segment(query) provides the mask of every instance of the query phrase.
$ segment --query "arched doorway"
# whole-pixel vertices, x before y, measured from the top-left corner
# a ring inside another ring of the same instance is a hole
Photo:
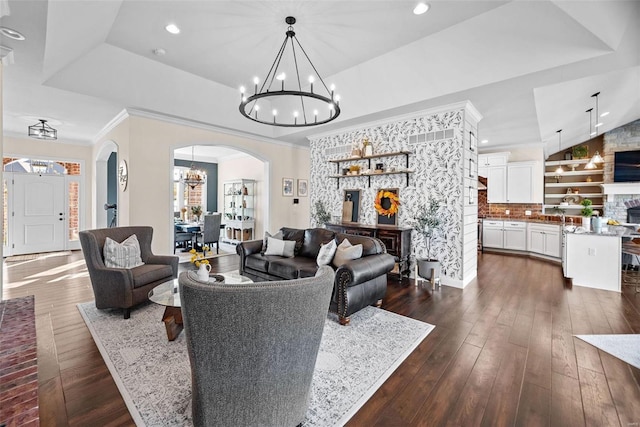
[[[105,205],[111,206],[118,203],[118,187],[117,176],[118,154],[118,147],[116,143],[112,141],[106,141],[102,146],[97,154],[95,168],[95,183],[96,187],[94,192],[95,196],[94,221],[95,228],[101,228],[108,227],[112,221],[115,214],[115,209],[105,209]]]
[[[200,202],[203,212],[221,212],[223,216],[223,223],[227,220],[229,208],[225,210],[225,199],[224,194],[225,182],[247,179],[255,182],[255,202],[253,214],[248,215],[254,222],[251,238],[261,238],[269,223],[269,162],[255,154],[230,146],[205,143],[195,143],[191,145],[182,146],[174,149],[173,156],[173,182],[172,209],[174,218],[189,219],[191,205]],[[180,182],[180,173],[190,168],[192,163],[194,167],[208,171],[207,182],[200,191],[193,192],[197,198],[189,197],[189,188]]]

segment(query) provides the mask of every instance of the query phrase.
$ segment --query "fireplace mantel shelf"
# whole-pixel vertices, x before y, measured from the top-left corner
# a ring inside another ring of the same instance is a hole
[[[617,183],[601,184],[601,186],[605,195],[618,195],[620,194],[625,195],[629,195],[640,194],[640,182],[630,182],[628,183]]]

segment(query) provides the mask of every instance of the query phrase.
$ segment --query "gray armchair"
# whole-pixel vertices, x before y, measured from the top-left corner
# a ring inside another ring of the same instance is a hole
[[[80,231],[79,236],[94,293],[97,309],[112,308],[124,308],[124,318],[128,319],[130,315],[130,308],[138,304],[148,300],[148,292],[159,284],[177,277],[178,263],[178,257],[154,255],[151,250],[151,244],[153,232],[152,227],[144,226],[131,226]],[[133,234],[137,236],[140,246],[143,265],[129,269],[121,268],[107,268],[104,263],[103,250],[106,236],[120,243]]]
[[[204,284],[190,279],[186,272],[180,274],[179,279],[184,327],[192,375],[192,406],[194,426],[295,426],[303,422],[308,406],[312,378],[333,287],[334,273],[330,267],[324,266],[319,269],[315,277],[301,279],[237,285]]]

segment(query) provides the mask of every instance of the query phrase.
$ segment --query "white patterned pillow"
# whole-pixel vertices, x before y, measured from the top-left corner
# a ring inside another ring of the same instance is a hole
[[[106,267],[111,268],[133,268],[144,264],[141,258],[141,252],[138,240],[135,234],[134,234],[125,239],[121,244],[108,237],[106,238],[103,253]]]
[[[333,258],[333,265],[338,268],[349,261],[361,258],[362,256],[363,248],[362,244],[353,245],[345,238],[342,243],[338,246],[335,254]]]
[[[331,241],[325,244],[322,244],[317,257],[317,265],[320,266],[325,265],[329,265],[333,259],[337,249],[337,244],[334,238]]]
[[[274,255],[292,258],[294,255],[295,245],[296,241],[292,240],[282,240],[271,237],[267,237],[267,247],[264,255]]]

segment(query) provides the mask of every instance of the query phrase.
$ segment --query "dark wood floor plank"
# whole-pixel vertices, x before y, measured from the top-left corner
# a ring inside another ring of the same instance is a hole
[[[618,414],[621,426],[627,426],[640,425],[640,391],[638,384],[630,373],[631,367],[626,363],[619,359],[600,350],[600,355],[610,392]]]
[[[445,371],[443,375],[439,380],[430,397],[418,411],[410,424],[423,426],[440,425],[444,425],[451,411],[459,405],[458,400],[460,393],[467,381],[470,373],[477,359],[480,352],[479,348],[470,344],[464,343],[457,352],[449,367]]]
[[[517,416],[515,425],[525,427],[541,427],[550,425],[550,414],[551,390],[532,383],[525,382],[521,393]]]
[[[508,425],[513,425],[515,421],[517,412],[523,375],[526,361],[527,349],[510,343],[504,349],[504,353],[498,373],[487,404],[481,424],[483,426]]]
[[[500,367],[501,362],[508,344],[508,339],[511,329],[504,325],[497,325],[492,331],[486,342],[470,375],[468,380],[456,401],[458,403],[450,411],[447,421],[447,426],[477,426],[481,424],[487,402]]]
[[[552,372],[552,379],[551,402],[550,418],[552,425],[563,426],[584,426],[585,423],[579,379]]]
[[[606,426],[619,426],[620,424],[616,410],[611,396],[606,378],[602,373],[579,367],[579,379],[585,417],[586,425],[595,427]]]

